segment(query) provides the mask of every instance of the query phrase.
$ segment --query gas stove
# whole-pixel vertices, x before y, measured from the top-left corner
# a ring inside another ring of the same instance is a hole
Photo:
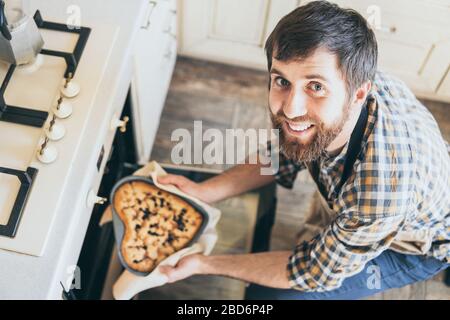
[[[79,85],[71,82],[76,70],[90,33],[90,28],[69,28],[67,25],[43,21],[39,11],[37,11],[34,18],[38,27],[42,29],[79,34],[73,52],[66,52],[54,50],[42,49],[33,64],[18,68],[13,64],[8,67],[0,89],[0,121],[38,128],[43,128],[49,115],[48,104],[35,108],[22,98],[31,97],[18,88],[14,91],[14,86],[32,81],[33,75],[38,75],[38,71],[44,63],[44,56],[63,58],[66,64],[64,75],[65,80],[60,90],[60,95],[56,104],[53,109],[52,119],[46,129],[46,134],[36,156],[42,163],[50,163],[56,160],[57,152],[53,147],[49,145],[49,141],[63,138],[65,131],[64,126],[56,123],[57,118],[61,119],[69,117],[73,111],[69,101],[64,104],[64,98],[74,98],[80,91]],[[9,175],[0,186],[12,194],[0,202],[3,203],[2,214],[3,218],[0,227],[0,236],[15,237],[19,223],[35,178],[38,172],[36,168],[28,167],[24,170],[19,170],[9,167],[0,167],[0,174]],[[15,101],[17,105],[12,105],[8,101]],[[17,197],[13,196],[18,186]],[[9,217],[3,216],[9,212]],[[13,96],[21,91],[20,95]],[[45,92],[43,87],[40,91]],[[65,105],[65,110],[61,107]],[[15,106],[23,105],[24,107]]]
[[[34,18],[44,40],[44,46],[32,64],[22,66],[8,65],[0,62],[0,80],[2,84],[0,90],[0,248],[37,256],[43,255],[55,216],[63,201],[61,195],[69,182],[70,170],[77,152],[83,145],[83,134],[96,97],[96,88],[104,76],[104,70],[113,46],[117,33],[117,28],[103,25],[76,28],[60,23],[45,21],[37,10]]]

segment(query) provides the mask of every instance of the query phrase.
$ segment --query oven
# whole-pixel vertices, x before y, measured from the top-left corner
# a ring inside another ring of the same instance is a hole
[[[110,263],[114,255],[115,243],[113,228],[111,223],[100,225],[101,219],[105,210],[110,203],[106,201],[102,204],[98,204],[94,206],[86,233],[77,265],[79,272],[79,277],[74,277],[72,284],[72,288],[64,288],[63,295],[63,299],[76,299],[89,300],[101,298]],[[120,118],[128,117],[130,120],[127,124],[126,130],[117,130],[113,142],[105,167],[98,192],[98,196],[104,198],[109,198],[110,193],[115,183],[123,177],[131,174],[136,168],[137,157],[136,146],[135,133],[133,125],[133,118],[130,94],[128,94],[123,110],[122,114]]]

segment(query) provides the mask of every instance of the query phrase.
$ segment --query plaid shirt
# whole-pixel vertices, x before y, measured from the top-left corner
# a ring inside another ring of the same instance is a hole
[[[335,157],[323,156],[319,161],[320,172],[317,178],[327,192],[328,204],[335,214],[334,221],[319,234],[309,241],[298,245],[291,256],[287,268],[291,287],[303,291],[325,291],[338,288],[344,279],[361,272],[367,262],[381,254],[386,248],[409,254],[408,250],[394,247],[395,242],[402,233],[421,237],[428,243],[426,254],[450,263],[450,161],[448,145],[441,136],[437,123],[427,109],[415,97],[402,81],[378,72],[367,104],[369,114],[359,154],[349,178],[339,191],[335,190],[343,171],[348,145]],[[276,176],[277,183],[291,189],[298,171],[307,168],[307,163],[294,163],[280,154],[280,168]]]

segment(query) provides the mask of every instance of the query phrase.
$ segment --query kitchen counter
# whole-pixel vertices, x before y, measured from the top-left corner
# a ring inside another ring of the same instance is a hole
[[[135,38],[146,10],[147,0],[122,1],[118,0],[109,0],[106,5],[104,0],[31,0],[33,9],[39,9],[44,19],[50,21],[65,22],[73,11],[67,9],[74,5],[79,6],[81,15],[81,26],[88,26],[99,24],[104,24],[119,27],[115,43],[110,55],[105,71],[107,75],[101,83],[96,84],[95,108],[89,118],[88,130],[84,133],[83,140],[87,141],[79,151],[70,169],[70,177],[61,193],[60,203],[43,256],[36,257],[4,250],[0,250],[0,299],[61,299],[62,288],[60,282],[66,284],[71,282],[74,267],[77,262],[90,217],[88,213],[81,216],[74,215],[75,209],[86,202],[86,195],[80,192],[86,179],[82,178],[88,173],[88,168],[97,157],[101,142],[97,145],[95,137],[105,135],[111,119],[109,115],[112,110],[119,110],[124,103],[129,87],[132,75],[132,63],[131,52]],[[35,214],[39,214],[38,207]]]

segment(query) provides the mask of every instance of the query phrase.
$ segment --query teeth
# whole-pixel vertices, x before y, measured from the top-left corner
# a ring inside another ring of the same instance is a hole
[[[297,131],[304,131],[308,129],[312,126],[312,124],[302,125],[296,125],[289,123],[288,124],[289,126],[292,130]]]

